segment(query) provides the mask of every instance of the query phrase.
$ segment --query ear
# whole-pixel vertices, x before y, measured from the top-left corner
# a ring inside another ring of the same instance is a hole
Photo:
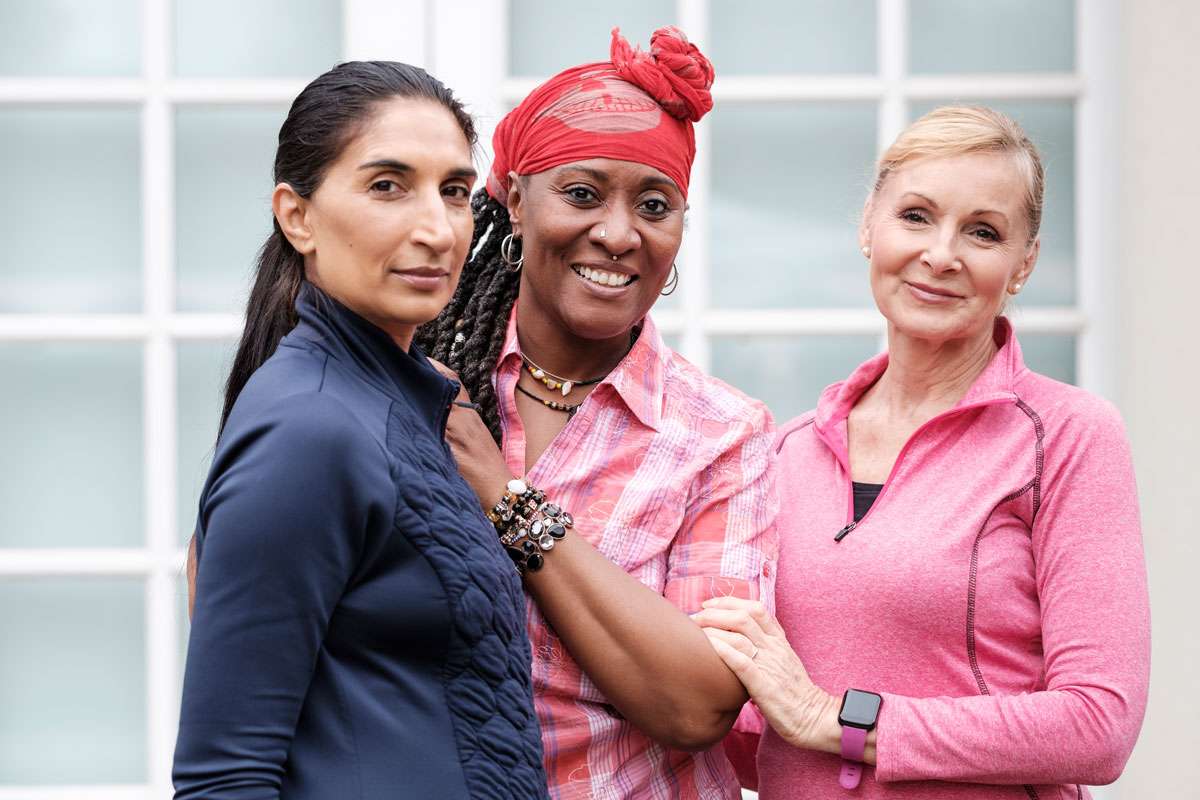
[[[518,175],[511,170],[508,174],[509,183],[507,206],[509,217],[514,237],[521,238],[521,217],[523,205],[523,183]]]
[[[873,208],[873,194],[865,202],[860,221],[858,230],[859,248],[869,248],[871,245],[871,230],[870,225]]]
[[[1010,280],[1008,286],[1010,293],[1015,294],[1014,287],[1017,285],[1024,285],[1033,271],[1040,253],[1040,237],[1038,237],[1028,246],[1027,251],[1023,259],[1021,266]]]
[[[272,195],[272,211],[283,233],[296,251],[303,255],[311,255],[316,249],[312,230],[308,222],[309,205],[307,199],[301,196],[287,183],[279,183],[275,188]]]

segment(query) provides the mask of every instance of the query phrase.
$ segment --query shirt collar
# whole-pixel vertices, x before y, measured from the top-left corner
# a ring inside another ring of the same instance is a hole
[[[294,304],[300,322],[289,336],[301,338],[318,346],[340,362],[359,373],[364,379],[391,397],[403,397],[413,404],[423,417],[436,421],[444,417],[446,410],[458,387],[435,370],[414,342],[408,352],[401,349],[387,333],[315,287],[305,280]]]
[[[666,347],[652,319],[648,316],[643,319],[641,332],[633,346],[620,362],[600,383],[595,391],[606,385],[610,386],[639,421],[657,432],[661,421],[665,382]],[[497,370],[511,361],[515,361],[519,370],[521,361],[517,330],[518,298],[510,314],[505,340],[497,364]]]
[[[993,402],[1014,400],[1016,396],[1014,388],[1016,379],[1025,368],[1021,350],[1010,322],[1004,317],[998,317],[994,324],[993,335],[999,349],[954,408]],[[836,439],[838,428],[843,429],[850,412],[860,398],[880,377],[888,365],[888,354],[885,352],[873,357],[859,366],[847,379],[826,388],[819,399],[815,419],[816,428],[824,436]]]

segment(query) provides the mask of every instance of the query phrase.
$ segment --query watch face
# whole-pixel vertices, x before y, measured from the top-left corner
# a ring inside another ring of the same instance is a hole
[[[882,700],[881,695],[852,689],[846,692],[839,715],[839,722],[844,725],[861,728],[869,729],[875,726]]]

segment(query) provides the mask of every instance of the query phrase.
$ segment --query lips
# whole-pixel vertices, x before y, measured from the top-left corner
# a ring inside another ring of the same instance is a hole
[[[622,272],[581,264],[572,264],[571,269],[583,279],[598,286],[617,288],[622,288],[637,280],[638,276]]]
[[[410,276],[420,278],[432,278],[445,277],[449,275],[449,271],[445,269],[427,266],[389,270],[394,273],[405,276]]]
[[[932,286],[918,282],[904,281],[909,287],[919,293],[927,295],[932,295],[940,298],[951,299],[963,299],[963,295],[952,292],[947,289]]]
[[[447,269],[428,266],[418,266],[409,268],[389,270],[391,274],[412,289],[421,292],[435,292],[442,291],[444,287],[448,286],[450,273]]]

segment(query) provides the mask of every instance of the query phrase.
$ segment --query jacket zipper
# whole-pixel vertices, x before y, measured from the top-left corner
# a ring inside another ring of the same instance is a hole
[[[987,400],[948,410],[936,416],[917,428],[905,443],[898,455],[879,493],[863,518],[857,521],[853,520],[853,483],[847,463],[848,492],[849,496],[847,515],[848,523],[834,535],[834,541],[839,543],[864,522],[878,506],[910,446],[929,426],[961,413],[976,409],[1008,402],[1008,398]]]

